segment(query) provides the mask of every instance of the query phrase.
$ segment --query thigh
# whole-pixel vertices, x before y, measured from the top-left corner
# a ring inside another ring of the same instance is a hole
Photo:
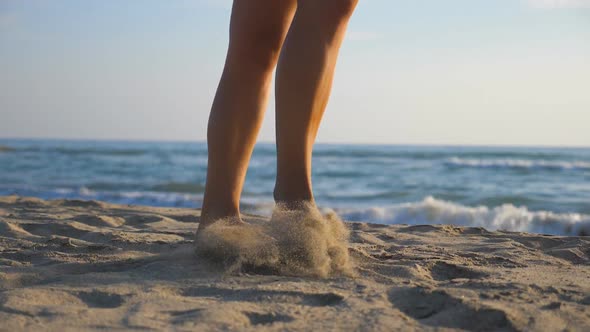
[[[297,0],[234,0],[232,10],[230,29],[230,50],[245,50],[249,49],[262,50],[280,50],[291,23],[294,14],[297,7]]]

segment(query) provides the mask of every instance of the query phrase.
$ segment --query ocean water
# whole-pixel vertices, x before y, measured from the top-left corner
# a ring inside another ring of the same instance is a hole
[[[590,235],[590,148],[466,147],[399,146],[387,145],[319,145],[315,147],[313,180],[316,199],[320,207],[335,210],[347,221],[364,221],[387,224],[449,224],[484,227],[491,230],[521,231],[561,235]],[[16,194],[51,199],[66,198],[95,199],[124,204],[183,207],[201,207],[206,173],[207,149],[203,143],[27,140],[0,140],[0,195]],[[273,206],[272,193],[274,184],[276,155],[273,144],[259,144],[253,155],[243,194],[243,212],[270,215]]]

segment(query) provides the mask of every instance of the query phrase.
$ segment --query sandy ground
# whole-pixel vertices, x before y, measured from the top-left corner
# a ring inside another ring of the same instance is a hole
[[[276,330],[341,331],[442,330],[503,331],[522,330],[553,331],[590,331],[590,237],[561,237],[502,232],[490,232],[480,228],[462,228],[450,226],[391,226],[362,223],[348,223],[352,231],[349,252],[355,264],[356,276],[320,278],[238,272],[231,274],[194,255],[193,238],[200,212],[192,210],[113,205],[94,201],[48,201],[10,196],[0,198],[0,330],[171,330]],[[259,217],[247,217],[251,222],[267,222]]]

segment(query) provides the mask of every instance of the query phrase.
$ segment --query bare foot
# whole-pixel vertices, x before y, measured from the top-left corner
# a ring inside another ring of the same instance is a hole
[[[196,238],[198,238],[200,233],[204,231],[208,227],[212,225],[217,222],[221,221],[227,225],[231,225],[242,226],[246,224],[241,218],[240,216],[236,216],[220,217],[214,218],[209,216],[205,216],[202,214],[200,219],[198,228],[196,234]]]
[[[275,265],[278,261],[279,254],[277,244],[275,239],[267,234],[261,226],[251,224],[244,222],[239,218],[226,218],[216,220],[212,222],[208,221],[204,226],[200,225],[195,238],[195,251],[197,255],[213,263],[221,264],[229,272],[234,272],[248,268],[271,267]]]

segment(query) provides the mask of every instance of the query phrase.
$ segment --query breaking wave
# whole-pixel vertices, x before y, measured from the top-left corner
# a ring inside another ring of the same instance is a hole
[[[507,168],[530,169],[568,170],[590,170],[590,162],[584,161],[571,161],[549,160],[536,160],[514,159],[470,159],[454,157],[447,160],[446,164],[450,166],[457,167],[489,168]]]
[[[363,209],[339,209],[335,210],[347,221],[358,221],[388,224],[450,224],[471,227],[481,227],[491,230],[498,230],[572,236],[590,235],[590,215],[575,213],[558,213],[546,211],[531,211],[526,207],[518,207],[511,204],[507,204],[492,208],[484,206],[470,207],[446,201],[436,199],[432,197],[428,197],[420,202],[398,204],[386,207],[375,207]]]

